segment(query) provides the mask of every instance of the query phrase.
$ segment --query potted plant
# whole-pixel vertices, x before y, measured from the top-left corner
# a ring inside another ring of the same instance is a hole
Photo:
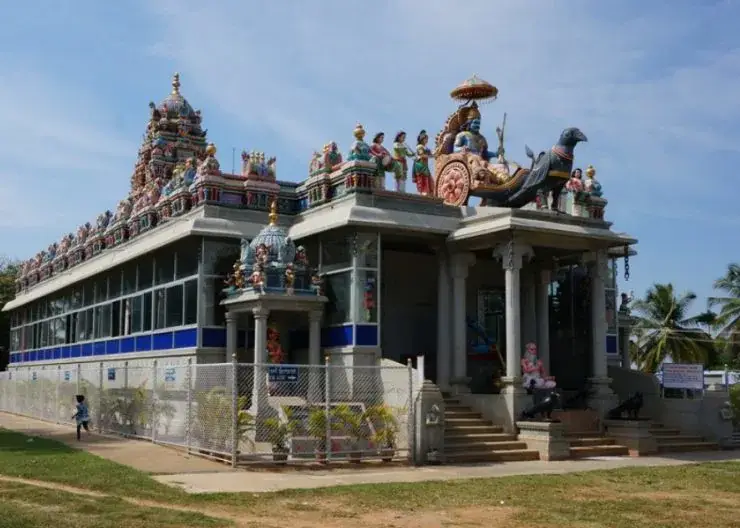
[[[296,421],[293,420],[291,412],[288,408],[282,407],[287,420],[283,421],[278,417],[271,417],[264,420],[263,425],[267,428],[270,441],[272,445],[273,460],[276,462],[286,462],[290,453],[289,442],[290,438],[295,432],[297,425]]]
[[[366,426],[367,418],[366,412],[355,412],[347,405],[340,405],[335,408],[334,415],[338,426],[342,433],[348,437],[350,441],[350,447],[349,456],[350,462],[357,463],[361,462],[362,450],[361,442],[367,435],[368,430]]]
[[[328,444],[327,443],[327,420],[330,413],[322,406],[314,406],[309,410],[308,419],[308,432],[310,436],[316,439],[317,443],[315,449],[315,456],[318,461],[322,462],[326,462]]]
[[[395,454],[396,446],[396,438],[399,426],[398,421],[392,409],[385,404],[370,408],[366,413],[373,423],[375,428],[375,432],[372,436],[372,441],[378,447],[383,462],[391,462]]]

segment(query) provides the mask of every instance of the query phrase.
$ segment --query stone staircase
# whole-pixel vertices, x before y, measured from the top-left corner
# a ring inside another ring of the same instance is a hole
[[[517,440],[517,435],[504,433],[502,427],[494,425],[489,421],[485,420],[480,414],[450,395],[445,394],[445,420],[444,447],[446,462],[453,464],[539,460],[539,451],[527,449],[526,443]]]
[[[688,452],[717,450],[721,447],[715,442],[707,441],[704,437],[692,435],[683,435],[679,429],[666,427],[661,423],[653,422],[650,429],[650,433],[655,437],[659,454],[668,453],[679,453]]]
[[[629,451],[627,447],[622,445],[618,445],[614,439],[608,437],[597,431],[577,431],[575,432],[567,432],[566,437],[570,443],[570,458],[575,459],[609,456],[629,456]]]

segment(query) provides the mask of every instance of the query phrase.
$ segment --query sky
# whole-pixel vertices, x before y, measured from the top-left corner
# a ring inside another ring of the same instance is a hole
[[[34,0],[1,3],[0,20],[7,21],[0,35],[0,220],[0,255],[26,259],[124,198],[149,114],[148,101],[158,102],[169,93],[172,73],[181,72],[182,92],[193,106],[202,110],[209,139],[218,146],[222,169],[230,171],[234,150],[253,149],[277,156],[278,179],[297,181],[305,179],[312,152],[333,139],[346,154],[357,121],[370,132],[406,130],[413,139],[422,127],[435,135],[455,106],[448,92],[474,73],[500,89],[498,100],[483,107],[482,132],[495,141],[495,127],[507,112],[507,158],[525,164],[524,144],[541,151],[554,143],[563,127],[578,126],[590,139],[576,150],[576,166],[594,165],[608,201],[606,216],[615,229],[640,239],[628,284],[621,279],[619,288],[642,295],[653,282],[672,282],[676,288],[698,293],[697,312],[730,261],[740,261],[738,170],[740,163],[740,35],[736,30],[740,0],[668,0],[600,2],[585,0],[470,0],[458,3],[434,0],[306,0],[302,3],[250,1],[131,0],[119,2]]]

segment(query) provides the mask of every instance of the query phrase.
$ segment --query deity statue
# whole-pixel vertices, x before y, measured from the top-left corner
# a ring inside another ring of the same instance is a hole
[[[406,191],[405,187],[408,171],[407,158],[413,158],[417,155],[406,145],[406,133],[403,131],[399,131],[394,138],[393,151],[393,159],[399,168],[396,172],[395,176],[396,182],[396,191],[405,193]]]
[[[295,264],[299,266],[308,266],[308,259],[306,253],[305,247],[301,245],[296,248]]]
[[[256,247],[255,252],[255,262],[260,265],[263,266],[267,264],[269,253],[269,249],[263,242]]]
[[[619,312],[628,315],[631,313],[630,303],[633,302],[634,294],[631,290],[629,294],[622,292],[621,295],[621,301],[619,309]]]
[[[293,265],[289,263],[286,267],[284,273],[285,288],[288,295],[293,295],[294,293],[295,273],[293,269]]]
[[[322,295],[323,291],[323,278],[319,275],[318,270],[315,270],[311,278],[311,283],[312,287],[318,296]]]
[[[577,168],[572,171],[570,178],[566,184],[566,190],[574,193],[578,193],[583,191],[584,186],[582,178],[582,170],[579,168]]]
[[[285,357],[280,340],[280,334],[277,329],[268,326],[267,333],[267,341],[266,345],[268,358],[268,362],[274,364],[280,364],[285,361]]]
[[[353,132],[355,139],[351,146],[348,158],[349,161],[369,161],[371,158],[370,146],[364,141],[364,138],[366,133],[362,125],[358,123]]]
[[[324,145],[321,161],[321,167],[325,168],[331,171],[342,163],[342,156],[339,151],[337,143],[332,141]]]
[[[429,165],[429,160],[432,154],[427,145],[429,138],[426,130],[421,130],[417,138],[416,157],[412,170],[412,182],[416,184],[418,193],[423,196],[433,195],[434,184]]]
[[[595,168],[591,165],[589,165],[586,170],[586,175],[587,179],[584,183],[584,191],[588,193],[591,196],[598,197],[602,197],[602,186],[595,177],[596,172]]]
[[[255,262],[252,272],[249,279],[249,282],[254,290],[259,290],[263,295],[265,292],[264,288],[265,279],[264,268],[259,262]]]
[[[509,171],[507,165],[498,162],[500,150],[493,152],[488,150],[488,144],[485,136],[480,133],[481,121],[481,115],[478,106],[474,104],[468,108],[467,120],[462,129],[456,136],[454,142],[454,152],[467,152],[475,155],[470,162],[472,171],[476,178],[486,180],[485,183],[494,184],[504,183],[509,177]]]
[[[309,163],[309,175],[321,168],[321,157],[322,157],[321,153],[320,153],[315,150]]]
[[[381,188],[384,188],[384,172],[393,172],[397,182],[403,178],[402,167],[397,161],[392,158],[390,153],[383,145],[385,135],[382,131],[376,134],[370,147],[370,152],[375,158],[378,164],[378,178],[382,183]]]
[[[526,350],[521,362],[523,382],[524,388],[528,390],[537,389],[550,389],[555,387],[556,383],[553,377],[547,376],[542,362],[537,355],[537,345],[531,342],[526,345]]]

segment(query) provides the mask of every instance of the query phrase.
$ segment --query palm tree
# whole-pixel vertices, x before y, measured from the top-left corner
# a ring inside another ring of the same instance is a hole
[[[718,297],[709,297],[708,302],[710,307],[720,307],[715,323],[718,338],[726,344],[726,358],[728,363],[740,364],[740,263],[730,263],[725,275],[715,281],[713,285],[715,289],[721,291],[726,296]]]
[[[692,317],[688,316],[689,307],[697,296],[692,292],[687,292],[677,296],[674,291],[673,284],[654,284],[647,292],[645,299],[636,301],[633,306],[633,315],[635,319],[634,332],[637,338],[638,352],[636,359],[639,368],[646,372],[655,372],[668,357],[675,362],[706,364],[715,354],[715,345],[711,335],[699,326],[709,324],[711,316],[705,313]]]

